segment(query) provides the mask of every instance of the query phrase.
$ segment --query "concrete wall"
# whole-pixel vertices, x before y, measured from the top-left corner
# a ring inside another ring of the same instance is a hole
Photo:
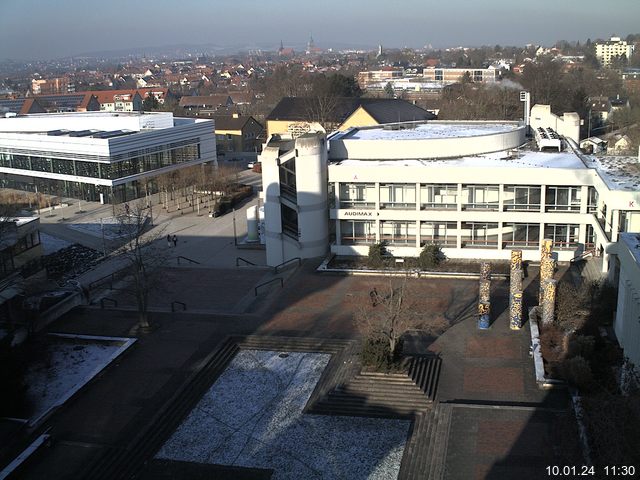
[[[535,129],[539,127],[554,129],[558,134],[573,139],[577,144],[580,140],[580,118],[578,114],[574,112],[566,113],[561,117],[556,115],[551,112],[551,105],[546,105],[537,104],[532,107],[531,111],[530,120],[531,128]]]
[[[620,261],[620,272],[618,290],[618,303],[614,327],[617,338],[624,351],[624,355],[628,357],[635,365],[640,367],[640,324],[638,320],[640,316],[640,246],[640,241],[636,239],[636,234],[621,234],[621,241],[614,247]]]

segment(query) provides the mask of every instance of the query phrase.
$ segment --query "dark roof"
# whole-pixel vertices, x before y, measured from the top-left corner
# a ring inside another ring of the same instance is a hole
[[[45,109],[33,98],[19,98],[17,99],[0,99],[0,114],[9,113],[21,114],[38,113],[44,113]]]
[[[379,123],[388,123],[419,120],[427,120],[436,118],[433,114],[407,101],[398,99],[360,98],[352,97],[337,97],[335,101],[335,106],[327,116],[326,120],[337,124],[342,123],[361,106]],[[318,99],[310,97],[283,97],[266,118],[268,120],[308,121],[313,116],[313,112],[318,110]]]
[[[218,95],[202,96],[184,96],[180,99],[179,106],[184,107],[212,107],[227,106],[233,103],[233,102],[230,96],[225,94],[216,94]]]
[[[214,121],[216,130],[241,130],[248,122],[252,120],[259,124],[252,116],[241,116],[237,117],[229,116],[213,116]]]
[[[362,106],[379,124],[388,123],[411,121],[431,120],[437,118],[434,114],[423,109],[407,101],[398,99],[360,99],[363,101]]]

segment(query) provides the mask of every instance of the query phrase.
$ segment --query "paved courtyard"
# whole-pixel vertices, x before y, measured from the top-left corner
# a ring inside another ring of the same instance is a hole
[[[316,274],[311,261],[300,268],[283,273],[284,288],[275,287],[254,298],[253,286],[269,274],[264,270],[216,266],[175,268],[174,291],[190,308],[185,312],[155,311],[152,316],[154,331],[140,336],[137,343],[42,426],[56,440],[23,469],[20,478],[82,478],[101,465],[111,465],[136,446],[150,426],[162,421],[157,413],[176,400],[208,358],[220,347],[229,335],[288,336],[322,338],[359,338],[352,314],[367,300],[373,287],[382,292],[389,280],[381,277],[349,277]],[[441,317],[452,326],[434,342],[411,344],[414,350],[439,354],[443,360],[437,399],[453,406],[443,457],[445,478],[543,478],[542,464],[558,459],[558,445],[576,444],[570,421],[559,439],[558,418],[567,407],[566,392],[537,390],[529,350],[529,330],[509,331],[506,316],[506,281],[493,281],[494,322],[490,331],[478,331],[475,326],[476,280],[450,279],[420,279],[416,303],[426,316]],[[77,308],[50,326],[49,331],[126,337],[136,322],[135,311]],[[220,471],[190,463],[181,470],[203,478],[216,471],[220,478],[266,478],[263,471]],[[123,472],[134,471],[141,466],[122,463]],[[175,464],[156,478],[169,478],[166,473],[176,468]],[[167,301],[170,297],[159,295],[153,302]],[[525,286],[536,276],[531,272]],[[164,440],[173,432],[164,432]],[[145,478],[154,478],[150,470]],[[241,257],[243,252],[233,249]]]

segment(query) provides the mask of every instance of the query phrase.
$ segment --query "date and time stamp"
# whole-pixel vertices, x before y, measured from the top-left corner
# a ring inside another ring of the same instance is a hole
[[[566,465],[562,466],[554,465],[545,467],[546,474],[548,478],[559,478],[563,477],[567,478],[582,477],[596,477],[600,478],[604,477],[611,478],[640,478],[640,468],[637,470],[635,466],[629,465],[614,465],[598,467],[585,465],[579,466],[570,466]]]

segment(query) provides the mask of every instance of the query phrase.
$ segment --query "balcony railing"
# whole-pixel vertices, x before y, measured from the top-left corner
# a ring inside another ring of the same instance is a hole
[[[547,212],[560,212],[579,213],[580,209],[580,205],[546,205],[545,210]]]
[[[380,204],[380,208],[385,209],[408,210],[415,210],[416,206],[416,203],[390,202],[385,202]]]
[[[457,237],[433,238],[428,238],[422,237],[420,243],[421,248],[427,244],[436,244],[442,247],[457,247]]]
[[[462,205],[463,210],[482,210],[497,211],[499,207],[498,203],[466,203]]]
[[[344,245],[370,244],[375,243],[375,235],[370,235],[366,236],[345,236],[341,237],[341,244]]]
[[[420,207],[422,211],[423,210],[449,210],[454,209],[454,211],[457,207],[457,203],[444,203],[428,202],[426,203],[421,203]]]
[[[375,202],[357,201],[344,200],[340,200],[340,205],[339,203],[341,209],[375,209]]]
[[[473,239],[462,239],[462,247],[483,248],[498,248],[498,240]]]
[[[540,211],[541,205],[542,204],[505,204],[504,206],[504,210],[507,211]]]

